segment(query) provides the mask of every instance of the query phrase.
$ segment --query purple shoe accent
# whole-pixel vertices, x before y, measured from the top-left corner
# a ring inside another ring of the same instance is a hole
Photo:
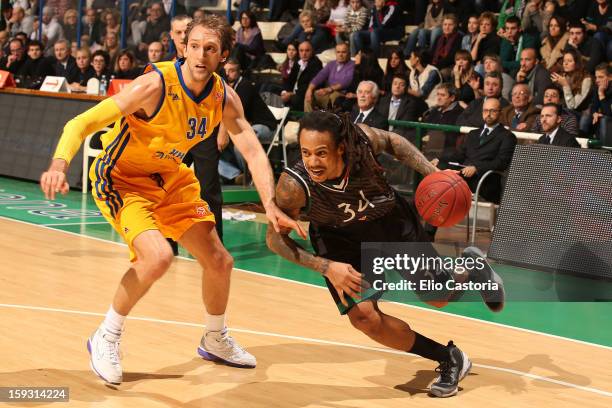
[[[240,368],[255,368],[255,366],[247,365],[242,365],[228,361],[208,352],[205,350],[200,346],[199,346],[197,351],[199,356],[209,361],[213,361],[220,362],[231,367]]]
[[[95,368],[93,364],[93,362],[91,358],[92,352],[91,350],[90,339],[88,339],[87,344],[87,348],[90,355],[90,367],[98,377],[104,381],[109,384],[116,385],[120,385],[121,383],[112,382],[103,377]]]

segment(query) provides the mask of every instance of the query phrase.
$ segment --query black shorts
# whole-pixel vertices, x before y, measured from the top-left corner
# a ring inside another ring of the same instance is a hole
[[[343,228],[335,228],[310,224],[310,240],[317,255],[337,262],[348,263],[356,270],[361,272],[361,242],[430,242],[431,238],[423,229],[414,205],[396,193],[396,207],[383,217],[372,221],[358,222]],[[341,302],[339,297],[331,282],[326,277],[326,284],[341,314],[346,314],[352,306],[366,300],[378,300],[385,292],[372,289],[365,290],[361,293],[362,298],[358,300],[345,296],[349,306],[345,307]],[[373,281],[374,276],[366,271],[364,279],[369,282]],[[381,280],[380,275],[375,278]]]

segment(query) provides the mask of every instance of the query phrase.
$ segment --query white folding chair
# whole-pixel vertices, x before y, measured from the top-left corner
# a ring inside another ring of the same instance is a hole
[[[283,157],[283,162],[286,167],[287,165],[287,158],[286,145],[285,140],[283,134],[283,126],[289,112],[291,108],[287,107],[279,108],[268,105],[268,109],[271,111],[278,123],[274,136],[267,150],[266,154],[269,156],[271,151],[274,146],[282,145]]]
[[[98,149],[91,148],[90,145],[91,140],[94,134],[100,132],[98,131],[87,136],[84,143],[83,148],[82,173],[82,193],[85,194],[87,193],[88,182],[89,178],[89,158],[95,158],[100,154],[102,150]],[[101,130],[105,132],[112,129],[108,127]]]

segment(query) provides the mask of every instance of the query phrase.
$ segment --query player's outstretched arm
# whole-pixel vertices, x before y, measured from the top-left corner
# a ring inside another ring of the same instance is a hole
[[[238,96],[232,88],[226,87],[226,104],[223,114],[223,124],[229,132],[231,140],[245,159],[247,163],[268,218],[277,232],[282,227],[287,227],[294,230],[305,239],[307,235],[296,220],[286,215],[275,203],[274,184],[274,178],[269,161],[253,129],[245,117],[241,101]]]
[[[353,269],[351,265],[338,262],[334,262],[322,257],[317,256],[305,250],[289,236],[290,229],[286,227],[277,232],[270,224],[267,230],[266,242],[270,250],[292,262],[316,271],[330,280],[338,293],[342,303],[346,306],[349,306],[344,296],[346,294],[354,298],[359,298],[361,280],[361,275]],[[295,179],[283,173],[280,178],[276,190],[276,198],[279,208],[295,220],[297,220],[300,210],[306,203],[306,197],[304,191]]]
[[[419,149],[403,137],[395,133],[378,129],[372,128],[364,124],[359,124],[360,127],[370,139],[373,150],[376,155],[382,152],[386,152],[392,155],[396,158],[423,175],[427,175],[438,170],[433,164],[429,162]]]
[[[102,129],[122,116],[141,111],[144,117],[153,114],[162,96],[163,85],[158,73],[149,73],[138,78],[127,86],[118,94],[99,103],[85,112],[75,117],[66,124],[48,170],[42,174],[40,183],[46,199],[55,199],[55,194],[59,192],[66,194],[69,188],[66,178],[66,173],[72,159],[79,149],[85,138],[90,134]]]

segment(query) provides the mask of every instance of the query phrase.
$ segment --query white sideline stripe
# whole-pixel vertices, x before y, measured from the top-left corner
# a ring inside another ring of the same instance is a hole
[[[585,345],[600,348],[607,350],[612,350],[612,347],[595,343],[570,338],[524,328],[512,326],[504,324],[451,313],[418,306],[394,302],[388,302],[404,307],[411,308],[444,315],[496,326],[544,336]],[[61,230],[32,223],[0,216],[0,219],[26,224],[55,231],[98,241],[117,245],[127,247],[127,244],[85,235],[73,232]],[[308,283],[293,280],[238,268],[234,267],[235,270],[250,274],[283,281],[312,287],[320,289],[327,290],[326,287],[319,286]],[[195,262],[195,260],[187,257],[180,256],[176,258]]]
[[[61,223],[41,224],[41,225],[46,227],[55,226],[64,226],[83,225],[89,225],[104,224],[108,224],[108,221],[101,221],[97,222],[81,222],[65,223]]]
[[[381,352],[389,354],[402,355],[410,354],[419,357],[413,354],[395,350],[333,341],[313,338],[289,335],[246,329],[236,328],[232,327],[231,330],[235,332],[294,340],[329,345],[339,346],[357,349]],[[609,397],[612,397],[612,392],[605,391],[590,387],[581,386],[571,383],[507,368],[473,363],[475,367],[508,373],[526,377],[536,380],[552,383],[563,386],[597,394]],[[0,307],[9,308],[62,313],[100,317],[104,317],[105,313],[100,313],[65,309],[13,304],[4,304],[0,303]],[[159,319],[144,317],[129,316],[126,318],[131,320],[182,326],[205,328],[204,324]]]

